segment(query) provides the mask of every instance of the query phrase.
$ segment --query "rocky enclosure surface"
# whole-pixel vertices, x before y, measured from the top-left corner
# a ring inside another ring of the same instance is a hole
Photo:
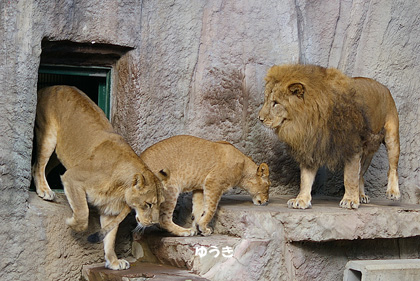
[[[398,204],[383,200],[376,200],[372,203],[361,206],[358,211],[342,209],[338,207],[339,199],[331,198],[314,198],[312,209],[302,210],[288,209],[286,202],[290,197],[284,196],[273,198],[267,206],[254,206],[249,197],[236,195],[223,197],[213,226],[215,233],[208,237],[172,237],[168,234],[150,233],[135,241],[151,251],[160,262],[191,270],[210,280],[337,280],[342,280],[345,267],[349,259],[373,259],[418,258],[420,228],[419,206],[411,204]],[[145,256],[144,260],[151,261],[150,257]],[[180,212],[180,216],[186,216]]]
[[[250,1],[217,0],[205,1],[140,1],[124,0],[98,1],[94,0],[82,1],[71,0],[43,1],[0,1],[0,36],[3,42],[0,48],[0,83],[2,91],[0,95],[0,188],[0,217],[1,221],[0,242],[3,246],[0,262],[0,280],[33,280],[33,269],[42,267],[46,259],[44,251],[38,251],[34,238],[44,231],[27,224],[32,145],[36,100],[36,86],[43,40],[88,43],[94,48],[95,44],[121,46],[133,49],[113,64],[112,85],[112,121],[117,130],[124,136],[137,152],[162,139],[173,135],[186,133],[214,140],[224,139],[233,143],[257,162],[267,161],[271,169],[272,195],[294,195],[298,191],[299,169],[273,134],[265,129],[257,119],[257,113],[262,103],[265,71],[272,65],[291,62],[312,63],[338,68],[350,76],[365,76],[373,78],[389,87],[396,102],[400,118],[401,154],[399,172],[403,203],[418,203],[419,178],[420,130],[418,118],[420,111],[419,87],[420,59],[420,5],[419,1],[341,0],[316,1],[300,0],[276,1],[272,0]],[[385,150],[381,148],[374,158],[366,177],[367,193],[373,198],[381,198],[385,195],[387,163]],[[339,195],[342,190],[341,176],[321,170],[316,183],[315,193],[323,195]],[[72,58],[68,57],[68,64],[72,64]]]

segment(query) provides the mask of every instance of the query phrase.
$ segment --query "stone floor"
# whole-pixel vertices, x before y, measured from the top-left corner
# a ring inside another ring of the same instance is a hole
[[[82,275],[84,280],[93,281],[102,281],[106,280],[113,281],[141,281],[145,280],[162,281],[202,281],[209,280],[191,273],[184,269],[177,268],[172,266],[153,263],[139,263],[132,264],[131,268],[127,270],[118,271],[106,269],[103,264],[87,265],[83,267]]]
[[[343,240],[410,237],[420,235],[420,205],[405,204],[395,201],[385,200],[374,200],[369,204],[363,204],[356,210],[341,209],[338,205],[341,198],[313,198],[312,203],[313,208],[304,210],[288,209],[286,204],[289,197],[278,197],[270,200],[270,204],[266,206],[254,206],[249,198],[245,196],[231,196],[223,199],[220,204],[220,209],[217,216],[215,227],[216,232],[243,237],[271,237],[274,228],[281,228],[283,237],[287,241],[313,241],[318,242],[336,240]],[[229,223],[234,227],[226,227]]]
[[[403,204],[386,200],[372,200],[371,204],[362,205],[358,210],[347,210],[339,208],[339,198],[313,198],[311,209],[303,210],[288,209],[286,203],[290,197],[279,197],[271,199],[269,206],[254,206],[249,196],[227,196],[222,199],[217,213],[213,222],[214,234],[208,237],[197,236],[193,237],[175,237],[161,231],[150,230],[144,236],[135,236],[132,248],[137,250],[139,260],[146,262],[156,262],[185,269],[210,280],[342,280],[346,263],[350,260],[371,259],[420,258],[420,206]],[[189,197],[185,197],[181,203],[185,207],[178,210],[178,216],[187,216],[190,209]]]

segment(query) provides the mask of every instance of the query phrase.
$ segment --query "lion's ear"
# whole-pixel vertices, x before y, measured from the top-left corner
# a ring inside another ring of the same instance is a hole
[[[170,175],[170,174],[169,170],[165,168],[165,169],[160,170],[158,174],[157,175],[158,178],[162,181],[168,180]]]
[[[269,168],[267,164],[266,163],[262,163],[262,165],[261,163],[257,169],[257,175],[261,177],[268,177],[269,175]]]
[[[145,183],[145,179],[143,175],[141,174],[135,174],[133,178],[132,187],[134,187],[138,189],[140,189],[144,187]]]
[[[294,95],[300,98],[303,98],[305,91],[305,87],[300,83],[294,83],[290,85],[289,84],[288,90]]]

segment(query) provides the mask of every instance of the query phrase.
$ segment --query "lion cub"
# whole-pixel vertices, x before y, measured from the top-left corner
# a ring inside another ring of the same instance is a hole
[[[140,157],[155,174],[163,169],[171,173],[162,183],[165,187],[163,194],[166,200],[160,207],[160,225],[167,230],[178,236],[191,236],[197,234],[197,226],[202,235],[210,235],[212,231],[207,225],[213,217],[222,194],[232,187],[237,186],[244,188],[252,195],[254,204],[259,205],[267,204],[269,197],[269,170],[267,164],[263,163],[259,166],[232,145],[226,142],[214,142],[191,136],[181,135],[163,140],[145,150]],[[189,192],[193,191],[193,226],[188,229],[176,225],[172,220],[173,212],[177,202],[178,195],[183,192]]]
[[[161,182],[145,165],[120,135],[116,134],[101,109],[82,92],[73,87],[65,86],[53,86],[39,91],[35,125],[36,149],[36,158],[33,168],[33,174],[37,195],[46,200],[53,200],[55,195],[48,185],[45,175],[45,168],[51,155],[55,150],[58,158],[67,170],[61,178],[68,201],[74,215],[65,222],[76,231],[83,231],[87,228],[89,215],[88,202],[99,209],[101,226],[108,231],[104,239],[104,246],[106,266],[111,269],[126,269],[130,266],[128,262],[122,259],[118,260],[114,250],[114,244],[119,222],[130,212],[130,208],[135,209],[137,222],[141,225],[149,225],[158,220],[160,199]]]

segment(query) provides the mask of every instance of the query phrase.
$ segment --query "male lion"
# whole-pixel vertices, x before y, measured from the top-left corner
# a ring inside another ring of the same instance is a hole
[[[104,245],[106,267],[117,270],[129,268],[129,263],[122,259],[118,260],[114,250],[114,244],[119,222],[130,212],[130,207],[136,210],[136,219],[139,225],[149,225],[158,221],[158,209],[161,199],[158,195],[162,183],[146,166],[120,135],[116,134],[101,109],[82,92],[73,87],[65,86],[55,86],[42,89],[38,93],[38,99],[35,129],[36,145],[36,158],[33,168],[33,176],[36,187],[37,194],[45,200],[53,200],[55,195],[48,185],[45,175],[45,168],[51,155],[55,150],[58,158],[67,170],[61,178],[68,201],[74,215],[65,222],[76,231],[83,231],[87,228],[89,215],[88,202],[99,209],[101,225],[109,233],[105,236]],[[114,225],[110,230],[107,225]]]
[[[291,153],[300,164],[301,172],[301,183],[300,192],[296,198],[288,201],[288,207],[305,209],[311,206],[311,189],[318,168],[325,165],[332,170],[336,168],[344,167],[344,176],[345,194],[339,205],[344,208],[358,208],[359,202],[368,203],[370,199],[365,195],[363,176],[380,144],[384,142],[387,148],[389,165],[387,195],[389,199],[400,199],[397,168],[399,157],[399,126],[398,115],[394,101],[388,89],[381,84],[371,79],[359,77],[351,78],[332,68],[327,69],[322,67],[311,65],[282,65],[270,67],[266,76],[265,97],[263,106],[259,113],[259,119],[268,127],[274,129],[280,140],[288,145]]]
[[[155,144],[145,150],[140,157],[155,174],[162,170],[170,171],[169,177],[161,183],[166,187],[163,193],[165,200],[160,207],[160,225],[167,230],[178,236],[191,236],[196,234],[198,229],[204,235],[210,235],[212,231],[207,225],[214,216],[218,203],[223,193],[235,186],[243,188],[252,195],[254,204],[259,205],[264,205],[268,203],[270,181],[269,180],[269,170],[267,164],[263,163],[259,166],[228,142],[214,142],[192,136],[180,135],[166,139]],[[173,212],[177,202],[178,195],[183,192],[189,192],[192,191],[193,209],[193,226],[187,229],[176,225],[172,220]]]

